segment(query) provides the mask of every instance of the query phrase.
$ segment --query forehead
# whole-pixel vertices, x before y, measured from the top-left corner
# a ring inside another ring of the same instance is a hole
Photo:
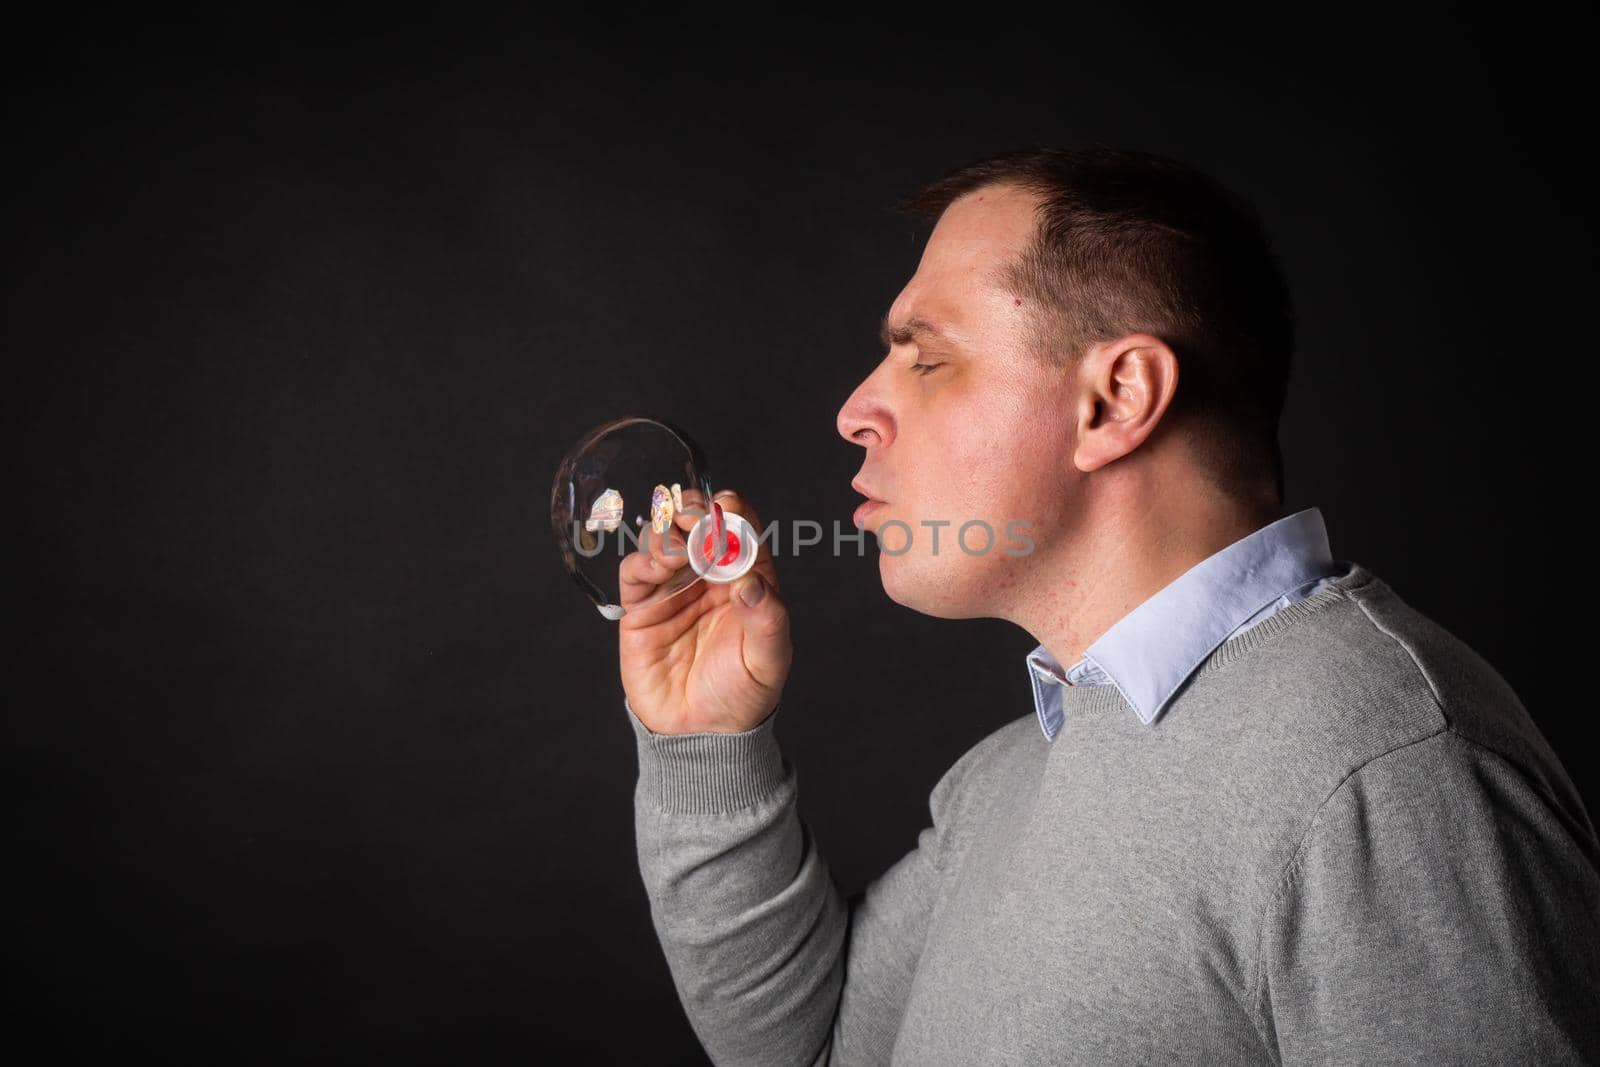
[[[947,207],[929,238],[916,271],[890,307],[885,323],[892,331],[915,318],[961,330],[985,307],[1010,295],[999,272],[1020,254],[1036,233],[1038,196],[1014,186],[989,186],[964,195]]]

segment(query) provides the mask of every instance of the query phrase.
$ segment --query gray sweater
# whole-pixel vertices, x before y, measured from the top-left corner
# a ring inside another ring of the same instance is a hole
[[[978,742],[936,784],[917,846],[853,898],[843,896],[797,807],[797,775],[774,734],[783,707],[743,734],[653,735],[624,705],[637,740],[636,830],[639,862],[660,941],[691,1025],[716,1064],[1535,1063],[1600,1063],[1600,845],[1572,783],[1511,689],[1489,664],[1356,563],[1346,576],[1217,647],[1153,726],[1141,724],[1113,685],[1065,688],[1065,726],[1048,742],[1031,710]]]

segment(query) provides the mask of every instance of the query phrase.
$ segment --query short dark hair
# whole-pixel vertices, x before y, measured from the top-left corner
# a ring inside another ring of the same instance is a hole
[[[1290,290],[1254,206],[1213,179],[1179,160],[1093,143],[1082,147],[1032,146],[968,163],[901,199],[897,207],[908,216],[936,220],[953,201],[982,187],[1010,184],[1040,195],[1039,228],[1023,254],[1003,268],[1000,280],[1043,310],[1035,318],[1035,348],[1042,359],[1064,367],[1083,355],[1092,344],[1143,331],[1159,338],[1180,358],[1179,386],[1167,416],[1177,424],[1189,423],[1203,465],[1223,492],[1254,505],[1283,505],[1283,464],[1277,434],[1291,367],[1294,327]]]

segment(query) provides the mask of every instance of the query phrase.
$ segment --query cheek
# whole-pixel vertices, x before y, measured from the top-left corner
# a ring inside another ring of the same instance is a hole
[[[973,501],[974,513],[1002,532],[1012,520],[1025,522],[1036,528],[1051,521],[1052,509],[1060,494],[1049,475],[1049,461],[1036,450],[1025,446],[1015,448],[997,449],[991,454],[990,463],[982,478],[974,480],[974,492],[982,494]]]
[[[958,489],[974,514],[990,519],[1030,518],[1039,504],[1059,494],[1064,420],[1053,410],[1041,410],[1037,401],[1030,403],[1024,398],[1006,397],[1011,403],[995,402],[951,435],[951,471]]]

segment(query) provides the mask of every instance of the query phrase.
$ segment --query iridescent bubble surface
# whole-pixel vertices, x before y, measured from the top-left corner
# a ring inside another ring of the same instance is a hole
[[[624,607],[619,568],[629,554],[665,543],[663,550],[686,552],[686,535],[706,513],[712,494],[704,452],[680,429],[658,418],[636,415],[604,423],[583,436],[558,464],[551,495],[551,521],[562,563],[604,618],[618,620],[626,613],[675,595],[702,579],[698,567],[684,566],[646,597]]]

